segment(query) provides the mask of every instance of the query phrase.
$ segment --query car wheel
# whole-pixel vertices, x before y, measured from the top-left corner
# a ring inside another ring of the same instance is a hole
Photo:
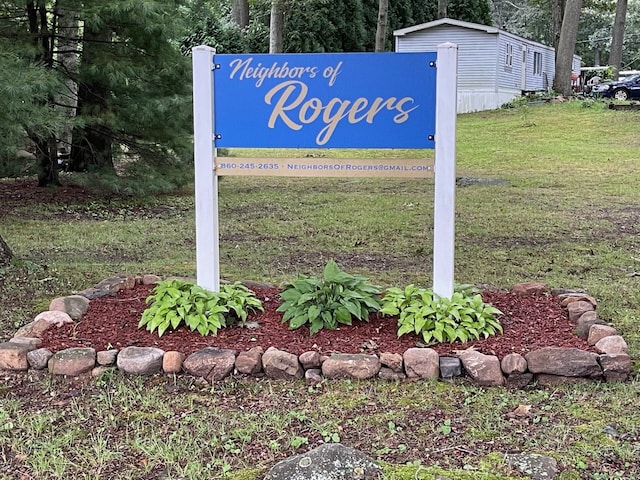
[[[627,90],[623,89],[619,89],[615,91],[614,90],[613,97],[614,98],[618,100],[628,100],[629,98],[629,94]]]

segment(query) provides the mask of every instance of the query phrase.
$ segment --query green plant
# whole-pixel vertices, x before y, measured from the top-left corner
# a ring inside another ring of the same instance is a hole
[[[143,312],[138,327],[146,326],[147,330],[152,332],[157,329],[159,337],[169,328],[176,329],[183,323],[192,330],[197,330],[201,335],[216,334],[219,329],[235,323],[241,326],[245,325],[249,310],[263,310],[262,303],[255,297],[253,292],[239,282],[221,285],[220,292],[211,292],[191,282],[176,279],[159,282],[146,301],[152,305]]]
[[[353,316],[359,320],[368,321],[369,313],[378,311],[380,307],[378,296],[380,290],[376,287],[369,284],[364,276],[354,275],[343,272],[334,261],[330,260],[325,266],[322,279],[312,278],[302,278],[286,286],[280,295],[283,301],[276,311],[284,313],[282,321],[289,322],[290,329],[296,329],[308,323],[310,328],[310,333],[314,334],[323,328],[336,329],[339,324],[351,325]]]
[[[381,312],[386,315],[398,316],[398,336],[410,333],[421,334],[426,344],[433,341],[442,342],[452,342],[459,339],[463,342],[483,336],[487,337],[503,330],[496,316],[502,313],[496,308],[483,302],[480,294],[474,289],[467,286],[457,286],[451,299],[440,297],[431,290],[417,287],[412,284],[402,289],[394,287],[387,289],[383,298]]]

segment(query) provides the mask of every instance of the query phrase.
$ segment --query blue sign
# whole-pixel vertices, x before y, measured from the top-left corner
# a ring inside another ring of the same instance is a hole
[[[215,146],[219,148],[230,147],[265,148],[434,148],[436,85],[436,52],[411,53],[281,54],[214,55],[214,90]]]

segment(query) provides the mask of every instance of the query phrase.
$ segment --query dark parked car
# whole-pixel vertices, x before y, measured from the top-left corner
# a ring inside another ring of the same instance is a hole
[[[605,82],[594,86],[592,91],[593,95],[608,98],[613,98],[619,100],[628,100],[632,98],[640,98],[640,74],[638,74],[627,77],[623,80],[611,82]]]

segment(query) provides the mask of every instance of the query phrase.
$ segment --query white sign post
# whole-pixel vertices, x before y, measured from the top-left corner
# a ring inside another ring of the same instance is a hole
[[[218,292],[220,288],[219,257],[218,194],[218,179],[214,171],[214,161],[215,153],[213,133],[214,129],[213,88],[213,57],[215,53],[215,49],[205,46],[197,46],[192,51],[193,78],[194,128],[195,197],[196,235],[196,258],[197,284],[208,290]]]
[[[438,44],[437,53],[436,127],[435,170],[434,219],[433,284],[433,291],[441,297],[452,298],[454,282],[455,192],[455,157],[457,98],[457,45],[450,43]]]

